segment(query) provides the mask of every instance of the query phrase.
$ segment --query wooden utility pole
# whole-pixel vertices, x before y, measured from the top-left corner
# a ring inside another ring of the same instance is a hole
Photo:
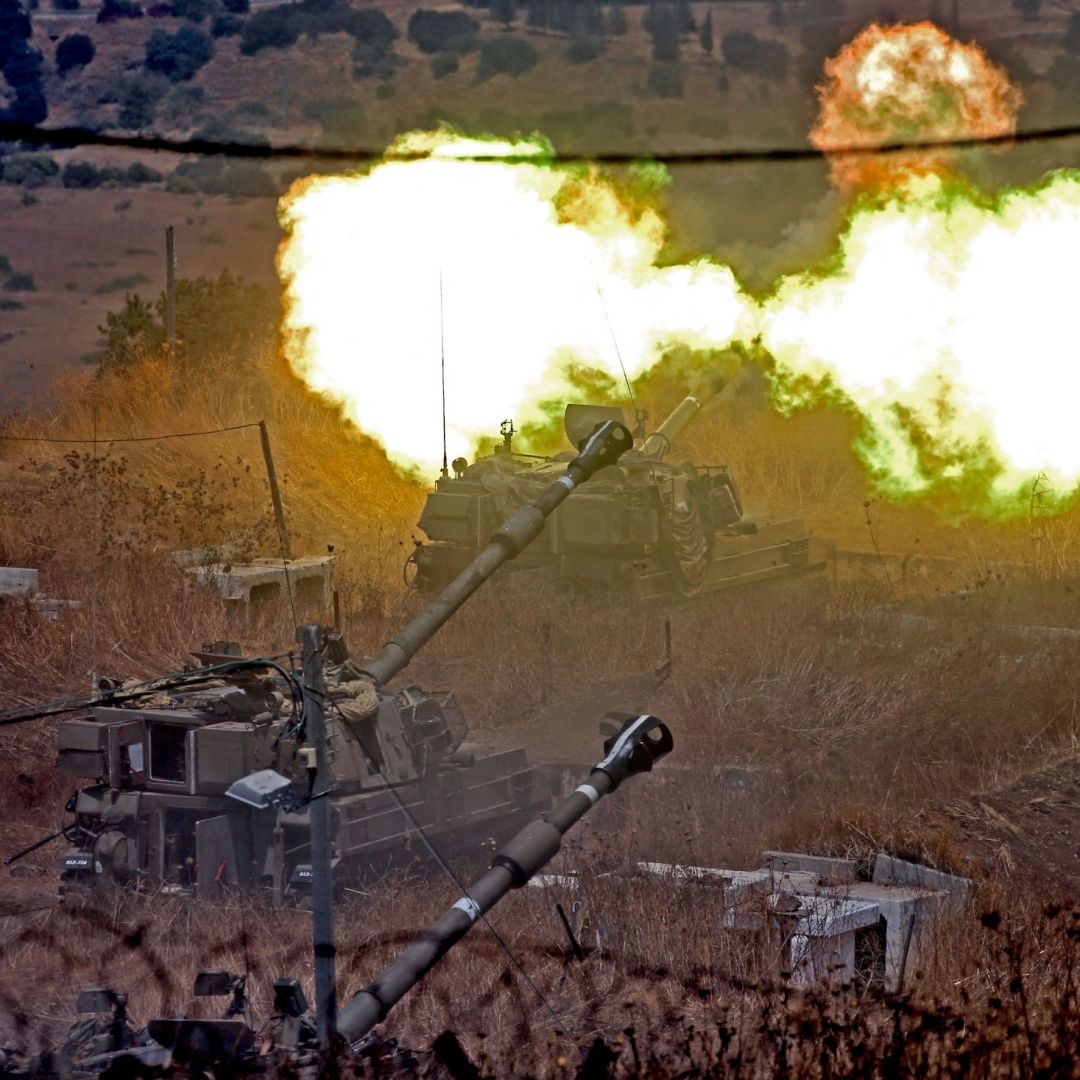
[[[269,438],[267,426],[264,420],[258,421],[262,450],[282,552],[283,559],[291,560],[292,556],[290,539],[285,520],[281,498]]]
[[[165,231],[166,243],[166,345],[169,358],[175,358],[176,340],[176,260],[174,234],[174,226],[168,226]]]

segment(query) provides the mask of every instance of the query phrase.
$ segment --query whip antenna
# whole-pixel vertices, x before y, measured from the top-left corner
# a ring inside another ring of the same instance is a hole
[[[441,475],[444,479],[448,477],[447,456],[447,439],[445,357],[444,308],[443,297],[443,277],[442,270],[440,267],[439,276],[440,335],[441,382],[442,400],[442,435],[443,451]]]
[[[644,437],[643,423],[644,418],[637,408],[636,402],[619,347],[617,337],[607,309],[599,283],[597,280],[596,289],[599,300],[610,334],[617,359],[622,372],[628,395],[635,416],[635,436]]]

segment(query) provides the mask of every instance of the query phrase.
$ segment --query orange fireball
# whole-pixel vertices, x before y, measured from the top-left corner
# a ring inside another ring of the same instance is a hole
[[[1016,131],[1016,114],[1023,100],[1019,91],[977,45],[960,43],[929,21],[890,27],[871,24],[825,63],[825,79],[819,90],[822,111],[810,137],[813,144],[826,152],[846,147],[873,147],[887,144],[1007,136]],[[875,155],[838,155],[832,159],[832,179],[841,189],[853,192],[895,187],[909,177],[949,171],[953,154],[947,150],[923,150]]]

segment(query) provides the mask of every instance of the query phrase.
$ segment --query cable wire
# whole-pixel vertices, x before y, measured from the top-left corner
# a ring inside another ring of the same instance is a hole
[[[6,726],[92,707],[107,706],[132,700],[165,690],[182,687],[191,682],[198,681],[208,676],[251,667],[272,667],[286,680],[296,711],[299,692],[299,683],[295,674],[276,661],[292,654],[284,652],[267,657],[242,658],[184,672],[175,672],[157,676],[122,687],[115,691],[104,691],[99,694],[71,696],[38,705],[28,706],[0,713],[0,726]]]
[[[169,433],[160,435],[107,437],[96,435],[91,438],[54,437],[44,436],[28,436],[0,434],[0,441],[29,442],[68,444],[134,443],[157,441],[170,439],[203,436],[240,430],[259,426],[257,422],[252,422],[199,431]]]
[[[754,148],[744,147],[706,151],[633,152],[601,151],[590,153],[535,152],[508,155],[478,152],[439,160],[534,165],[587,164],[629,165],[648,160],[677,165],[815,161],[841,157],[900,153],[923,150],[960,149],[1058,141],[1080,137],[1080,123],[1027,129],[1013,133],[945,139],[897,140],[873,146],[851,144],[825,149],[807,146]],[[60,149],[90,146],[121,148],[207,157],[224,156],[270,160],[304,159],[345,162],[354,166],[384,162],[409,162],[429,159],[429,152],[355,147],[325,147],[301,144],[266,144],[198,138],[181,140],[157,136],[107,134],[78,126],[47,128],[10,120],[0,120],[0,142],[17,142]]]

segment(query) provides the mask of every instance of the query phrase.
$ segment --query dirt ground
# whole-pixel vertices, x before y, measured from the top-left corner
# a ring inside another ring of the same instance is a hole
[[[1000,789],[930,807],[918,815],[913,825],[923,830],[939,830],[950,844],[967,855],[976,873],[1043,884],[1049,891],[1074,889],[1080,878],[1080,759],[1075,757],[1025,775]]]

